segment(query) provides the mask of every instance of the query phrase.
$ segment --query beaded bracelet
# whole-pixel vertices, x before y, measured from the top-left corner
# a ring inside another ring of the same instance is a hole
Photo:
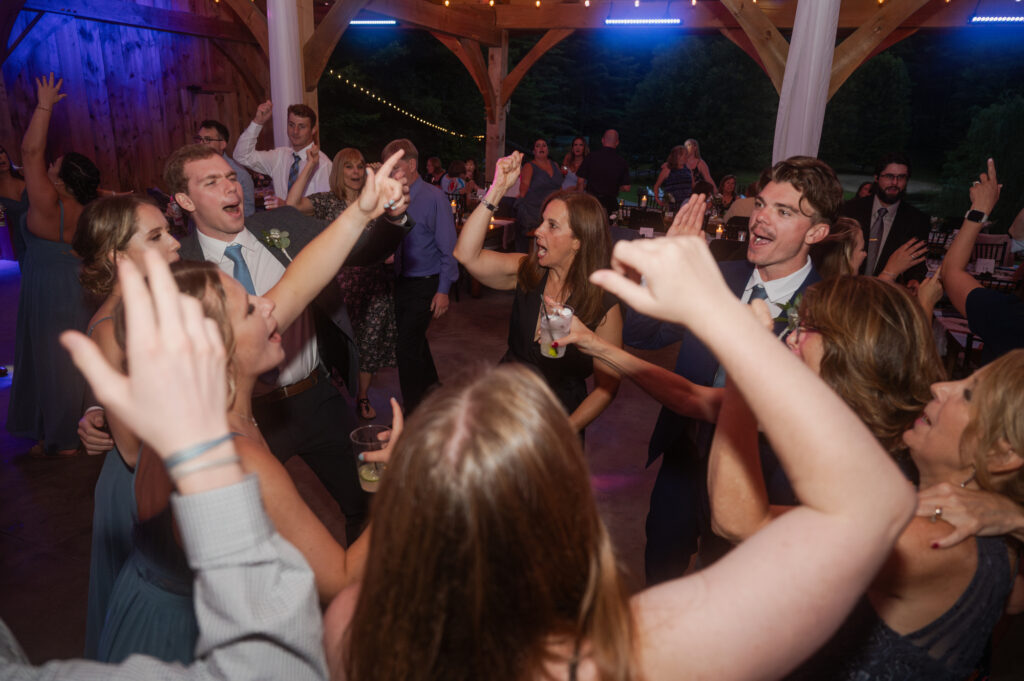
[[[236,454],[231,455],[208,461],[203,461],[195,462],[189,465],[185,465],[169,472],[172,481],[176,482],[189,475],[207,469],[238,463],[240,459]]]
[[[168,471],[179,465],[195,458],[231,439],[235,435],[230,432],[223,436],[185,448],[173,453],[163,461]]]

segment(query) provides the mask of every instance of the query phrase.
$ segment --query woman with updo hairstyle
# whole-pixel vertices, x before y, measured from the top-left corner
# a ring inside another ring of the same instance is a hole
[[[60,92],[62,82],[51,75],[46,78],[36,78],[38,101],[22,143],[23,170],[29,203],[22,232],[26,247],[21,266],[22,274],[15,347],[14,368],[6,428],[14,436],[38,442],[29,452],[34,457],[73,455],[79,451],[78,422],[85,406],[86,383],[58,341],[59,334],[68,329],[85,332],[93,306],[86,300],[78,280],[81,263],[71,246],[79,218],[85,206],[97,197],[99,170],[86,156],[72,152],[59,157],[47,168],[45,159],[47,133],[54,106],[66,96]]]
[[[829,278],[809,288],[800,305],[798,328],[787,337],[787,345],[851,407],[891,456],[909,458],[906,474],[922,487],[952,486],[981,495],[983,490],[1019,505],[1024,501],[1024,409],[1024,351],[1015,351],[963,380],[945,382],[928,321],[914,298],[904,290],[873,277]],[[1015,523],[1004,524],[941,551],[937,542],[950,533],[940,504],[926,508],[904,529],[886,562],[850,615],[826,645],[788,678],[813,680],[902,679],[913,681],[961,681],[983,670],[991,632],[1003,614],[1024,610],[1024,587],[1014,582],[1020,549],[1001,536]],[[769,505],[762,476],[746,475],[758,464],[755,421],[745,421],[743,400],[727,388],[711,453],[709,477],[715,530],[738,543],[790,506]]]
[[[573,308],[575,317],[609,343],[618,346],[622,345],[622,317],[617,299],[590,282],[590,274],[609,265],[611,248],[607,214],[593,195],[562,189],[548,195],[539,206],[540,224],[535,231],[535,246],[529,254],[497,252],[483,249],[483,245],[492,212],[519,175],[523,154],[515,152],[497,162],[493,182],[485,198],[467,219],[455,247],[454,255],[473,277],[490,288],[515,291],[510,321],[507,352],[502,361],[526,364],[543,376],[566,410],[574,427],[580,432],[610,404],[618,391],[620,375],[606,363],[596,362],[571,345],[557,358],[543,355],[539,344],[541,311],[566,304]],[[586,379],[594,375],[594,389],[588,393]]]
[[[87,331],[112,367],[124,367],[125,357],[115,331],[115,312],[121,301],[121,292],[117,280],[118,265],[125,260],[130,260],[145,274],[146,268],[143,254],[149,250],[156,250],[167,263],[177,262],[180,245],[170,233],[167,219],[152,200],[134,195],[121,195],[97,199],[84,208],[72,244],[82,259],[80,279],[83,288],[101,303],[89,323]],[[85,449],[90,454],[107,454],[95,487],[85,657],[96,659],[112,585],[131,550],[132,513],[132,472],[136,465],[141,443],[128,426],[112,418],[108,420],[101,405],[89,409],[83,417],[80,428]]]

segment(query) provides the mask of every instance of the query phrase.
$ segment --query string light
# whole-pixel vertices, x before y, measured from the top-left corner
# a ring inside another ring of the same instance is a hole
[[[334,74],[333,69],[329,69],[329,75],[335,75],[338,80],[343,80],[345,84],[365,94],[370,98],[419,123],[443,133],[456,137],[482,140],[486,137],[483,135],[468,135],[454,131],[427,120],[380,96],[365,88],[357,83],[347,79],[343,79],[342,74]]]
[[[590,0],[584,0],[584,6],[589,8],[590,6]]]

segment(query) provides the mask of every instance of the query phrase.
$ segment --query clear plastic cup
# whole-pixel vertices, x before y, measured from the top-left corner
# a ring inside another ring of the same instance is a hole
[[[574,311],[572,307],[567,305],[560,305],[541,310],[540,321],[540,343],[542,356],[549,358],[562,358],[565,353],[565,346],[552,347],[552,341],[562,338],[569,334]]]
[[[359,453],[382,450],[388,443],[392,428],[382,425],[372,424],[358,427],[350,433],[353,453],[356,457],[356,462],[360,484],[363,490],[370,493],[376,492],[383,473],[387,464],[359,461]]]

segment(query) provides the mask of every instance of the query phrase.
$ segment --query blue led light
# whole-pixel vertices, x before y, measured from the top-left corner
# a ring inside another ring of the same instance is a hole
[[[393,26],[397,24],[397,21],[393,19],[379,20],[362,20],[357,19],[350,21],[350,25],[359,26]]]
[[[604,22],[607,25],[678,25],[682,23],[681,19],[675,18],[653,18],[649,19],[605,19]]]
[[[969,20],[973,23],[1024,23],[1024,16],[974,16]]]

